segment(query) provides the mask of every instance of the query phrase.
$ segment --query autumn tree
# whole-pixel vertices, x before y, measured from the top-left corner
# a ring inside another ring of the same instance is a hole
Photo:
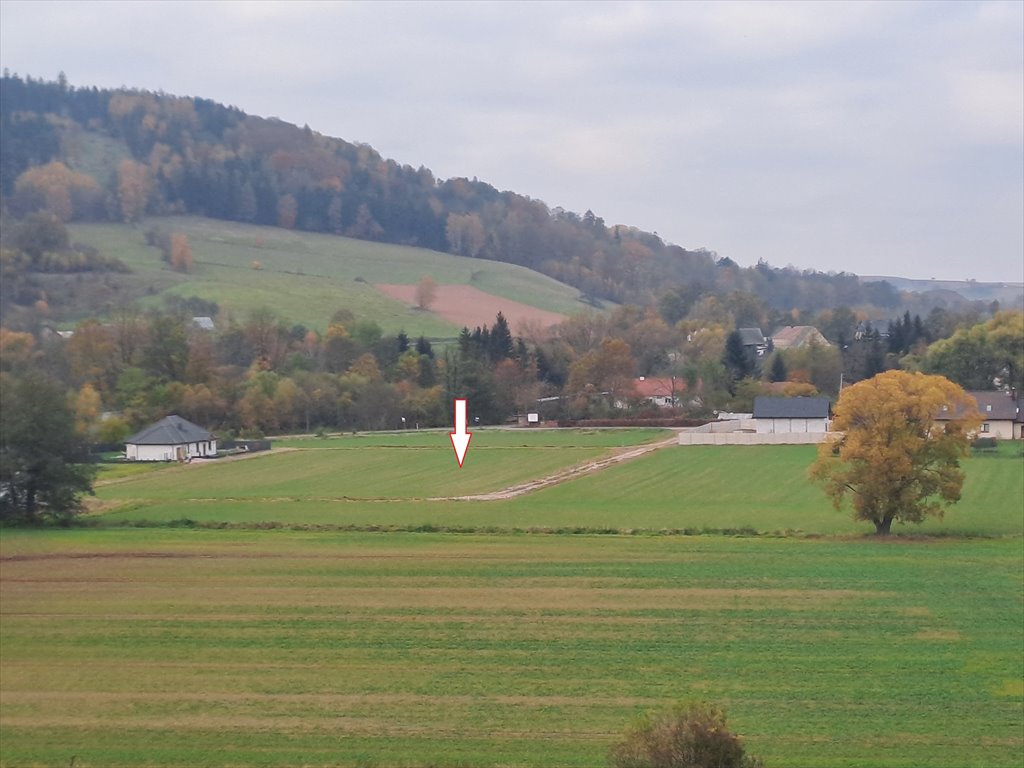
[[[424,310],[428,310],[433,304],[437,297],[438,288],[436,282],[429,276],[425,275],[420,280],[416,287],[415,294],[416,303],[417,307]]]
[[[98,425],[102,408],[102,399],[92,384],[87,382],[80,389],[74,398],[75,429],[78,434],[84,437],[90,437]]]
[[[629,346],[624,340],[616,338],[605,338],[597,349],[590,351],[570,366],[567,388],[572,395],[578,399],[596,396],[607,397],[609,403],[613,404],[621,398],[628,397],[632,393],[636,365]]]
[[[170,266],[176,271],[187,273],[191,271],[193,260],[192,252],[187,235],[180,233],[173,233],[171,236],[170,259]]]
[[[125,222],[132,222],[139,221],[146,212],[151,186],[151,182],[148,169],[145,165],[129,159],[124,159],[118,167],[118,200],[122,217]]]
[[[12,371],[26,368],[32,359],[34,354],[35,339],[31,333],[19,332],[0,327],[0,371]]]
[[[101,192],[95,180],[90,176],[72,171],[64,163],[55,160],[44,165],[32,167],[19,176],[15,184],[15,194],[12,203],[16,214],[44,208],[53,213],[62,221],[91,216],[99,206]]]
[[[842,437],[820,444],[818,457],[810,469],[810,477],[823,485],[825,492],[838,510],[847,496],[851,498],[855,519],[872,522],[878,535],[889,535],[893,521],[920,523],[928,516],[941,517],[945,507],[959,500],[964,478],[958,461],[968,454],[971,432],[981,424],[975,401],[963,389],[942,376],[894,371],[882,373],[844,389],[835,408],[833,428]]]

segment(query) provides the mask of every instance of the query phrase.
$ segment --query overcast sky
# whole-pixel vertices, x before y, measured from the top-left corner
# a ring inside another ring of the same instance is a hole
[[[763,259],[776,266],[924,278],[1024,282],[1024,2],[937,3],[461,2],[52,2],[0,0],[0,64],[17,74],[53,79],[63,70],[73,86],[126,86],[213,99],[351,141],[364,141],[400,163],[429,166],[439,178],[470,176],[575,212],[591,209],[608,223],[638,226],[686,248],[705,247],[747,266]]]

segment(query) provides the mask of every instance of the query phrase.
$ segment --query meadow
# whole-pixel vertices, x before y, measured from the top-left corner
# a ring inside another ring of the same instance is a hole
[[[336,310],[347,308],[360,320],[376,321],[387,334],[404,330],[413,337],[452,338],[460,330],[435,314],[410,307],[376,290],[374,284],[416,284],[425,274],[444,285],[469,285],[490,294],[562,314],[571,314],[588,309],[575,289],[531,270],[510,264],[466,258],[423,249],[193,217],[155,218],[135,227],[117,224],[71,224],[72,239],[96,247],[101,253],[122,259],[135,273],[117,278],[128,285],[153,287],[142,292],[142,304],[159,305],[164,295],[215,301],[222,310],[242,318],[255,308],[272,307],[282,318],[324,331]],[[162,261],[159,249],[145,245],[144,231],[150,227],[187,234],[195,263],[190,275],[175,273]]]
[[[210,530],[3,531],[0,537],[2,711],[0,715],[0,765],[105,766],[602,766],[609,746],[636,713],[681,699],[705,698],[724,706],[751,751],[776,767],[883,766],[1020,766],[1024,751],[1020,539],[932,540],[484,535]]]
[[[831,507],[805,476],[815,449],[806,446],[664,447],[639,458],[501,502],[454,500],[666,439],[663,430],[481,430],[459,470],[444,431],[281,440],[277,452],[227,462],[105,472],[87,526],[68,530],[0,530],[0,766],[233,766],[597,768],[627,723],[642,711],[697,697],[726,707],[732,725],[770,768],[1019,766],[1024,759],[1024,464],[1018,444],[967,460],[964,499],[945,518],[882,540]]]
[[[446,432],[430,431],[281,441],[274,444],[292,450],[220,465],[171,467],[99,488],[106,523],[159,522],[187,519],[202,523],[473,528],[483,529],[736,530],[789,535],[855,535],[866,527],[831,507],[821,490],[807,481],[806,471],[815,454],[814,446],[672,446],[629,462],[508,500],[480,502],[453,498],[487,492],[593,460],[629,446],[662,440],[671,433],[655,430],[482,430],[475,432],[463,469],[457,468]],[[1024,526],[1024,467],[1019,446],[1005,444],[999,454],[967,459],[964,498],[940,519],[917,526],[895,526],[896,533],[993,536],[1020,535]]]

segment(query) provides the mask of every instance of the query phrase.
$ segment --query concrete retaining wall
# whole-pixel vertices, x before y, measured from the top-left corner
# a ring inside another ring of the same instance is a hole
[[[816,444],[829,440],[838,439],[842,433],[784,433],[762,434],[746,432],[733,432],[719,433],[687,431],[679,433],[679,445],[751,445]]]

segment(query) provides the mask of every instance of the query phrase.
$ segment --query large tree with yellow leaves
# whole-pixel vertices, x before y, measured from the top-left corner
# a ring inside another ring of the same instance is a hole
[[[838,510],[847,496],[851,498],[855,519],[873,522],[877,535],[889,534],[893,521],[918,523],[930,516],[941,517],[946,506],[959,501],[964,478],[959,462],[969,451],[970,435],[981,422],[976,403],[961,387],[941,376],[889,371],[844,389],[836,405],[833,429],[841,434],[840,438],[820,445],[818,457],[810,469],[810,477],[820,483]]]

